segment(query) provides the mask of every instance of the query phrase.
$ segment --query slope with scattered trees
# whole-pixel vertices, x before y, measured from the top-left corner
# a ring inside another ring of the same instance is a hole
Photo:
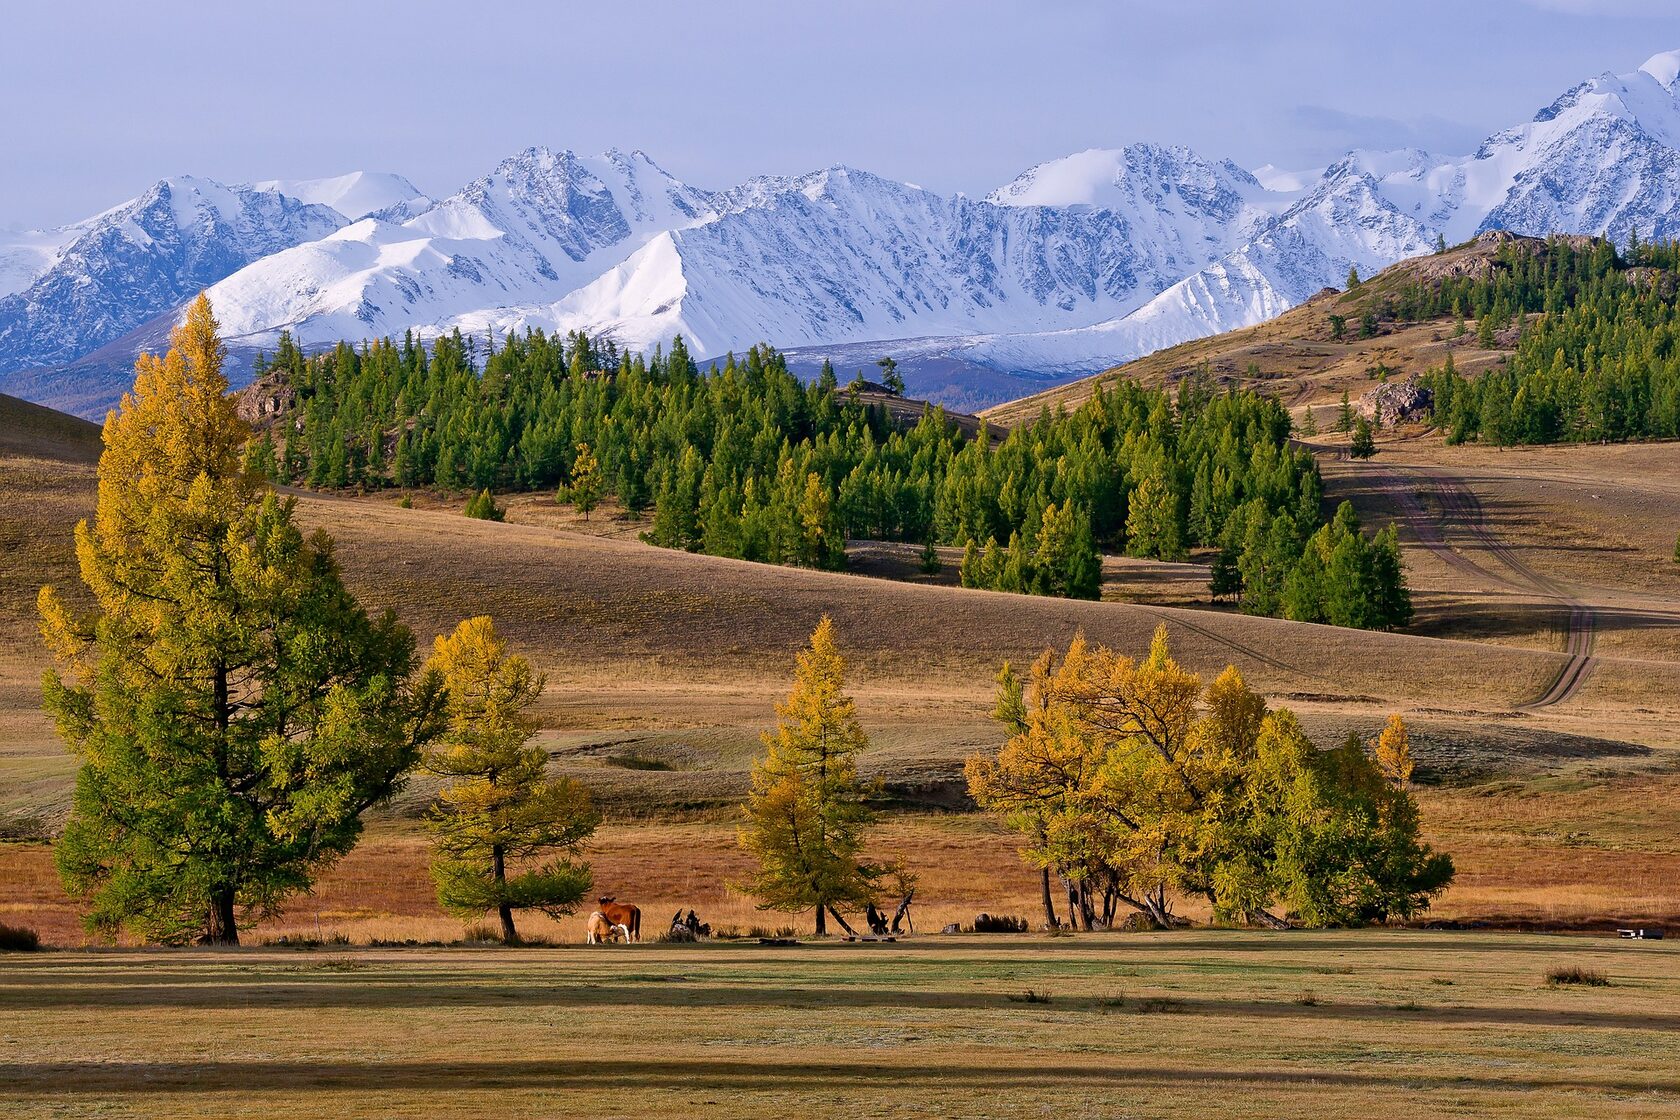
[[[630,511],[651,510],[649,542],[754,561],[842,568],[848,537],[963,546],[962,583],[971,587],[1087,598],[1100,597],[1102,549],[1179,560],[1193,547],[1239,550],[1256,524],[1282,523],[1295,538],[1290,567],[1306,561],[1306,544],[1323,525],[1320,478],[1309,454],[1289,445],[1290,417],[1278,403],[1252,392],[1220,392],[1193,378],[1171,393],[1122,383],[1070,413],[1046,413],[998,438],[925,406],[911,423],[837,382],[830,369],[808,386],[794,377],[779,354],[764,346],[702,372],[678,339],[669,352],[647,356],[604,353],[582,334],[558,340],[536,332],[503,341],[478,363],[473,345],[455,334],[424,345],[407,338],[307,357],[284,339],[265,382],[287,386],[281,420],[252,445],[252,463],[280,479],[327,487],[427,485],[478,490],[473,514],[494,517],[490,488],[547,489],[590,509],[609,494]],[[1246,609],[1277,614],[1268,596],[1245,595]],[[1377,612],[1380,626],[1404,622],[1391,612]]]

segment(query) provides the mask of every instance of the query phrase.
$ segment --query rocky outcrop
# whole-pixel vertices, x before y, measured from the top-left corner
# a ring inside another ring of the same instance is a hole
[[[1392,426],[1422,419],[1432,411],[1433,393],[1413,376],[1403,380],[1385,383],[1365,394],[1359,401],[1358,408],[1361,413],[1381,426]]]

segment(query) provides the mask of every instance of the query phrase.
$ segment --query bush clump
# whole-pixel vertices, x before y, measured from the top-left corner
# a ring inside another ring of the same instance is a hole
[[[32,952],[41,949],[39,935],[35,930],[23,927],[11,926],[0,922],[0,952]]]
[[[1610,985],[1609,979],[1603,973],[1576,965],[1553,967],[1546,972],[1545,981],[1548,986],[1578,986],[1605,987]]]

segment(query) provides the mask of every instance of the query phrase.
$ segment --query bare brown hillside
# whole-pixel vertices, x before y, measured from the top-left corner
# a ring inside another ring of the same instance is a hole
[[[0,393],[0,455],[80,462],[96,462],[100,451],[100,428],[91,422]]]

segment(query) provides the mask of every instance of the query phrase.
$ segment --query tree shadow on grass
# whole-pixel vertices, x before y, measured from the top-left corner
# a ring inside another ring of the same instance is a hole
[[[540,1008],[701,1010],[705,1009],[985,1011],[1010,1007],[1009,992],[931,991],[914,987],[870,987],[840,984],[806,987],[743,979],[734,983],[660,982],[637,984],[590,982],[491,983],[407,978],[389,981],[360,977],[342,980],[254,981],[246,983],[105,984],[86,988],[34,987],[0,991],[0,1011],[137,1010],[227,1010],[240,1007],[262,1007],[266,1013],[291,1009],[367,1011],[420,1008]],[[1166,1005],[1153,1010],[1231,1020],[1335,1020],[1427,1023],[1434,1026],[1476,1024],[1527,1027],[1609,1028],[1680,1033],[1680,1012],[1646,1013],[1569,1008],[1395,1005],[1371,1002],[1321,1002],[1307,1006],[1291,1001],[1242,1000],[1174,993]],[[1050,1012],[1119,1014],[1152,1010],[1146,1002],[1115,1004],[1111,997],[1057,995]]]
[[[477,1089],[605,1092],[672,1089],[735,1092],[834,1089],[841,1086],[878,1089],[959,1084],[968,1089],[1025,1091],[1064,1087],[1185,1088],[1226,1084],[1257,1089],[1343,1087],[1366,1092],[1468,1091],[1635,1094],[1680,1093],[1680,1076],[1667,1072],[1646,1077],[1573,1075],[1566,1072],[1517,1072],[1508,1077],[1334,1069],[1163,1068],[1160,1064],[1029,1065],[862,1062],[812,1062],[732,1059],[437,1061],[356,1062],[344,1061],[66,1062],[0,1064],[0,1084],[19,1097],[72,1093],[100,1096],[239,1092],[459,1092]]]

